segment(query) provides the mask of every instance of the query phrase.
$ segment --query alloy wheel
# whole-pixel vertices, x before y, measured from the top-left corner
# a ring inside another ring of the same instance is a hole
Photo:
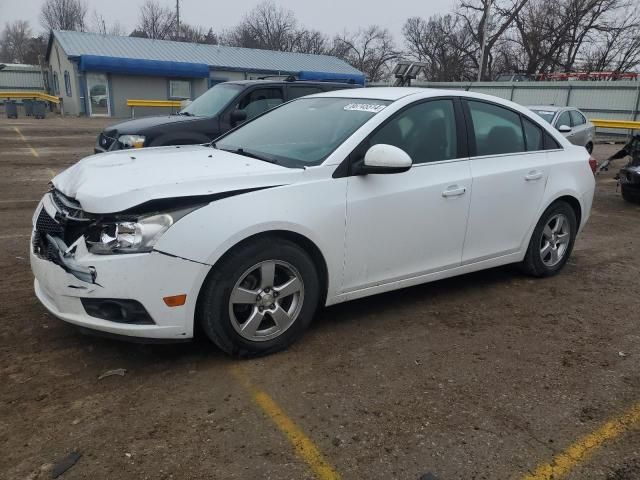
[[[568,250],[571,238],[570,225],[568,218],[563,214],[556,214],[550,218],[543,230],[540,245],[540,257],[545,266],[549,267],[553,267],[559,264],[565,256]]]
[[[286,331],[296,320],[301,310],[304,299],[304,286],[301,275],[291,264],[278,260],[268,260],[252,266],[243,273],[232,289],[229,300],[229,315],[234,329],[244,338],[251,341],[266,341],[277,337]]]

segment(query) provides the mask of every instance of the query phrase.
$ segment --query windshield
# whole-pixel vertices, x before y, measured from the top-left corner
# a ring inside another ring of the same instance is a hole
[[[551,124],[556,113],[555,111],[547,110],[542,110],[532,109],[532,111],[549,123]]]
[[[275,161],[283,166],[296,167],[318,165],[343,142],[361,126],[392,102],[381,100],[318,97],[317,98],[304,98],[293,101],[257,118],[225,136],[215,143],[216,148],[232,151],[250,152],[254,155]]]
[[[242,86],[233,84],[219,84],[214,86],[202,95],[197,98],[186,107],[179,112],[180,114],[194,116],[216,116],[243,88]]]

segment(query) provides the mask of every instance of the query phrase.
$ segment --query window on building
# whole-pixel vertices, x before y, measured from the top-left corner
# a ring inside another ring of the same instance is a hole
[[[53,91],[55,95],[59,95],[60,94],[58,77],[57,72],[54,72],[53,75]]]
[[[191,82],[188,80],[169,80],[169,97],[175,99],[191,99]]]
[[[70,76],[68,71],[64,71],[64,77],[66,96],[71,97],[72,96],[72,92]]]

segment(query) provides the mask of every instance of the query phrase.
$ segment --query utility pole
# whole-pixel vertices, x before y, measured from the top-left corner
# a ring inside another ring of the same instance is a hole
[[[484,22],[482,30],[482,39],[480,56],[478,77],[478,81],[482,81],[482,76],[484,68],[485,58],[485,54],[487,39],[488,30],[488,26],[490,18],[490,12],[493,0],[487,0],[484,15]]]
[[[180,38],[180,6],[179,4],[180,0],[176,0],[176,39],[179,40]]]

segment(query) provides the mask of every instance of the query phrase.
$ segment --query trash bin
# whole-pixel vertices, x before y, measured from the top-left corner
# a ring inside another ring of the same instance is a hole
[[[17,104],[14,100],[6,100],[5,103],[5,109],[7,118],[11,118],[18,119]]]
[[[32,116],[33,114],[33,104],[34,100],[32,99],[23,99],[23,104],[26,116]]]
[[[44,119],[46,116],[47,102],[41,101],[33,101],[33,116],[37,119]]]

